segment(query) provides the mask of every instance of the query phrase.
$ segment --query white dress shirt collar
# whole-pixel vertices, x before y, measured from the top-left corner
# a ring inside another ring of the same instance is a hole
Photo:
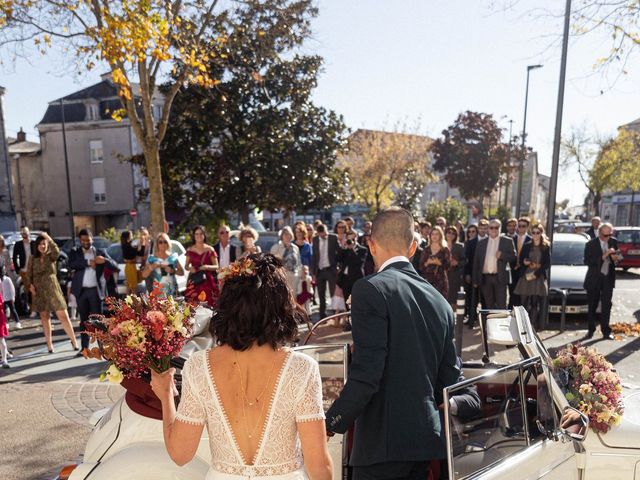
[[[378,272],[382,272],[385,268],[391,264],[398,262],[403,262],[410,263],[409,259],[407,257],[403,256],[394,256],[385,261],[378,270]]]

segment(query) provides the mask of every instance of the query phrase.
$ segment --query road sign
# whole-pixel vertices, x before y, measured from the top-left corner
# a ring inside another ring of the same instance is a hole
[[[130,208],[129,215],[132,217],[136,217],[138,214],[137,210],[134,208],[132,208],[131,210]]]

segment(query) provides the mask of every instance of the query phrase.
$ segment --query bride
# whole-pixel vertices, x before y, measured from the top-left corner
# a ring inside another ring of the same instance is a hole
[[[211,465],[205,480],[268,479],[294,480],[310,478],[323,480],[332,478],[332,465],[327,446],[320,374],[317,362],[305,355],[284,347],[297,336],[297,324],[305,319],[306,313],[298,306],[287,284],[287,277],[280,261],[271,255],[252,254],[221,270],[218,277],[223,285],[218,302],[218,314],[211,320],[210,329],[219,346],[214,349],[197,352],[187,361],[182,372],[182,394],[177,411],[174,403],[175,389],[172,369],[162,374],[152,373],[152,388],[162,403],[165,446],[172,460],[182,466],[194,457],[204,426],[208,428],[211,456]]]

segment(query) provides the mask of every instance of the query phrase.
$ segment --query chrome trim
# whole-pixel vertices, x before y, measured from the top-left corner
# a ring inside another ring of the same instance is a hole
[[[640,454],[624,453],[589,453],[590,456],[594,456],[613,457],[630,457],[639,458],[640,461]],[[612,447],[615,448],[621,448],[619,447]]]
[[[463,381],[443,389],[443,396],[445,424],[445,429],[448,467],[450,479],[455,479],[454,473],[454,463],[452,455],[452,442],[450,433],[451,429],[449,411],[449,403],[450,393],[472,384],[504,372],[518,370],[520,383],[521,403],[526,439],[525,451],[532,446],[543,441],[539,439],[536,443],[532,444],[528,434],[528,418],[526,410],[526,396],[524,393],[524,388],[522,374],[523,369],[537,363],[543,364],[541,357],[537,356],[532,358],[524,359],[511,365],[487,371],[485,374],[469,379]],[[522,451],[504,457],[484,467],[479,471],[461,478],[476,478],[475,475],[480,475],[487,471],[491,468],[509,459],[514,458],[512,455],[520,455]]]
[[[314,331],[319,327],[327,323],[331,320],[340,319],[343,317],[349,317],[351,316],[350,312],[343,312],[341,313],[335,314],[324,318],[319,321],[313,325],[306,337],[302,345],[307,345],[309,341],[313,335]],[[349,319],[349,323],[351,323],[350,321]]]

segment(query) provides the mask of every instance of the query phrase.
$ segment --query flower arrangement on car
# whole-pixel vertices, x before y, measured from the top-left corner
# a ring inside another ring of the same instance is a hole
[[[100,375],[100,379],[120,384],[124,379],[136,379],[152,369],[158,372],[164,372],[170,368],[171,359],[179,355],[185,343],[190,339],[193,328],[194,305],[189,302],[177,300],[170,296],[165,296],[158,284],[149,295],[128,295],[122,300],[111,297],[106,299],[109,315],[93,315],[90,323],[93,328],[90,334],[101,345],[100,349],[94,348],[88,356],[100,359],[104,358],[110,362],[107,370]]]
[[[560,383],[564,388],[566,398],[571,406],[578,409],[589,417],[591,427],[597,432],[606,433],[615,425],[620,423],[624,410],[622,390],[620,379],[613,367],[596,349],[578,345],[570,345],[560,350],[553,362],[555,367],[560,368]]]

